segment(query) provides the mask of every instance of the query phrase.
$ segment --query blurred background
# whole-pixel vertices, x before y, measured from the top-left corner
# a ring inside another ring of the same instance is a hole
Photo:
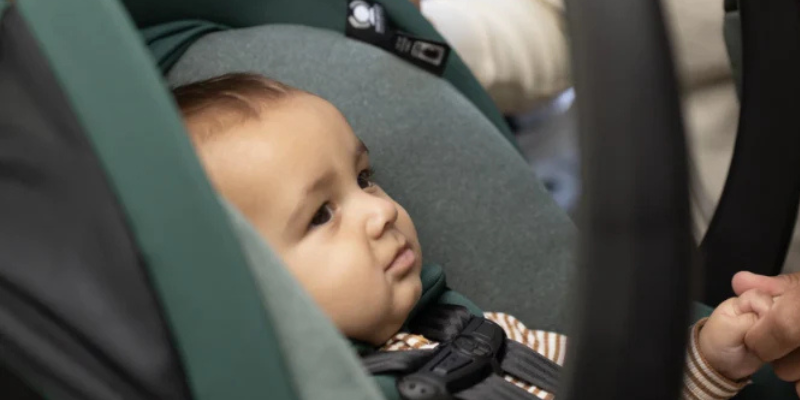
[[[574,216],[580,195],[579,152],[574,91],[571,87],[569,68],[569,41],[567,36],[563,0],[421,0],[418,5],[425,16],[453,46],[495,101],[511,125],[534,174],[567,212]],[[662,0],[680,83],[691,164],[692,184],[691,191],[695,233],[698,240],[704,235],[722,191],[731,159],[738,120],[739,107],[733,78],[723,37],[723,0]],[[790,251],[786,268],[799,264],[797,255]]]

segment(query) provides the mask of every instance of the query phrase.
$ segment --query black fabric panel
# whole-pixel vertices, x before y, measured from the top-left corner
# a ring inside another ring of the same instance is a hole
[[[31,388],[16,375],[1,366],[0,367],[0,393],[1,393],[8,398],[16,400],[44,400],[44,398],[42,397]]]
[[[701,247],[706,259],[705,303],[714,306],[732,295],[731,278],[737,271],[748,270],[764,274],[778,274],[782,268],[795,223],[800,195],[800,119],[797,112],[800,98],[800,3],[795,0],[746,0],[739,3],[742,30],[743,72],[742,104],[739,127],[732,161],[723,194]]]
[[[13,7],[4,12],[0,26],[0,362],[44,390],[50,400],[66,398],[87,399],[187,399],[189,395],[157,303],[120,210],[97,161],[52,73],[20,16]]]

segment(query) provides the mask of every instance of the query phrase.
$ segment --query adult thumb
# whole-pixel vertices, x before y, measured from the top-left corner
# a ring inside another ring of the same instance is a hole
[[[754,289],[758,289],[772,296],[777,296],[781,295],[788,289],[800,284],[800,273],[779,275],[774,277],[756,274],[746,271],[737,273],[733,278],[732,283],[733,289],[736,294],[740,295],[749,290]]]

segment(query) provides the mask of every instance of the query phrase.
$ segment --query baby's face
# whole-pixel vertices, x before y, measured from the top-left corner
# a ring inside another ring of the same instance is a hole
[[[269,110],[258,120],[250,121],[203,141],[198,151],[214,186],[244,213],[282,259],[295,277],[346,336],[376,344],[382,343],[398,330],[420,296],[421,251],[415,228],[407,211],[370,180],[370,164],[367,150],[338,110],[325,100],[308,94],[298,94]]]

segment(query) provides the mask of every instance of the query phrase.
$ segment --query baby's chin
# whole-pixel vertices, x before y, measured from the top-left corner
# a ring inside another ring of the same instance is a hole
[[[421,295],[422,288],[421,281],[417,274],[416,279],[402,282],[403,287],[398,289],[395,293],[394,306],[391,312],[385,314],[386,318],[380,323],[380,328],[374,330],[374,336],[367,341],[377,346],[383,345],[387,341],[399,331],[407,319],[412,310],[419,300]]]

